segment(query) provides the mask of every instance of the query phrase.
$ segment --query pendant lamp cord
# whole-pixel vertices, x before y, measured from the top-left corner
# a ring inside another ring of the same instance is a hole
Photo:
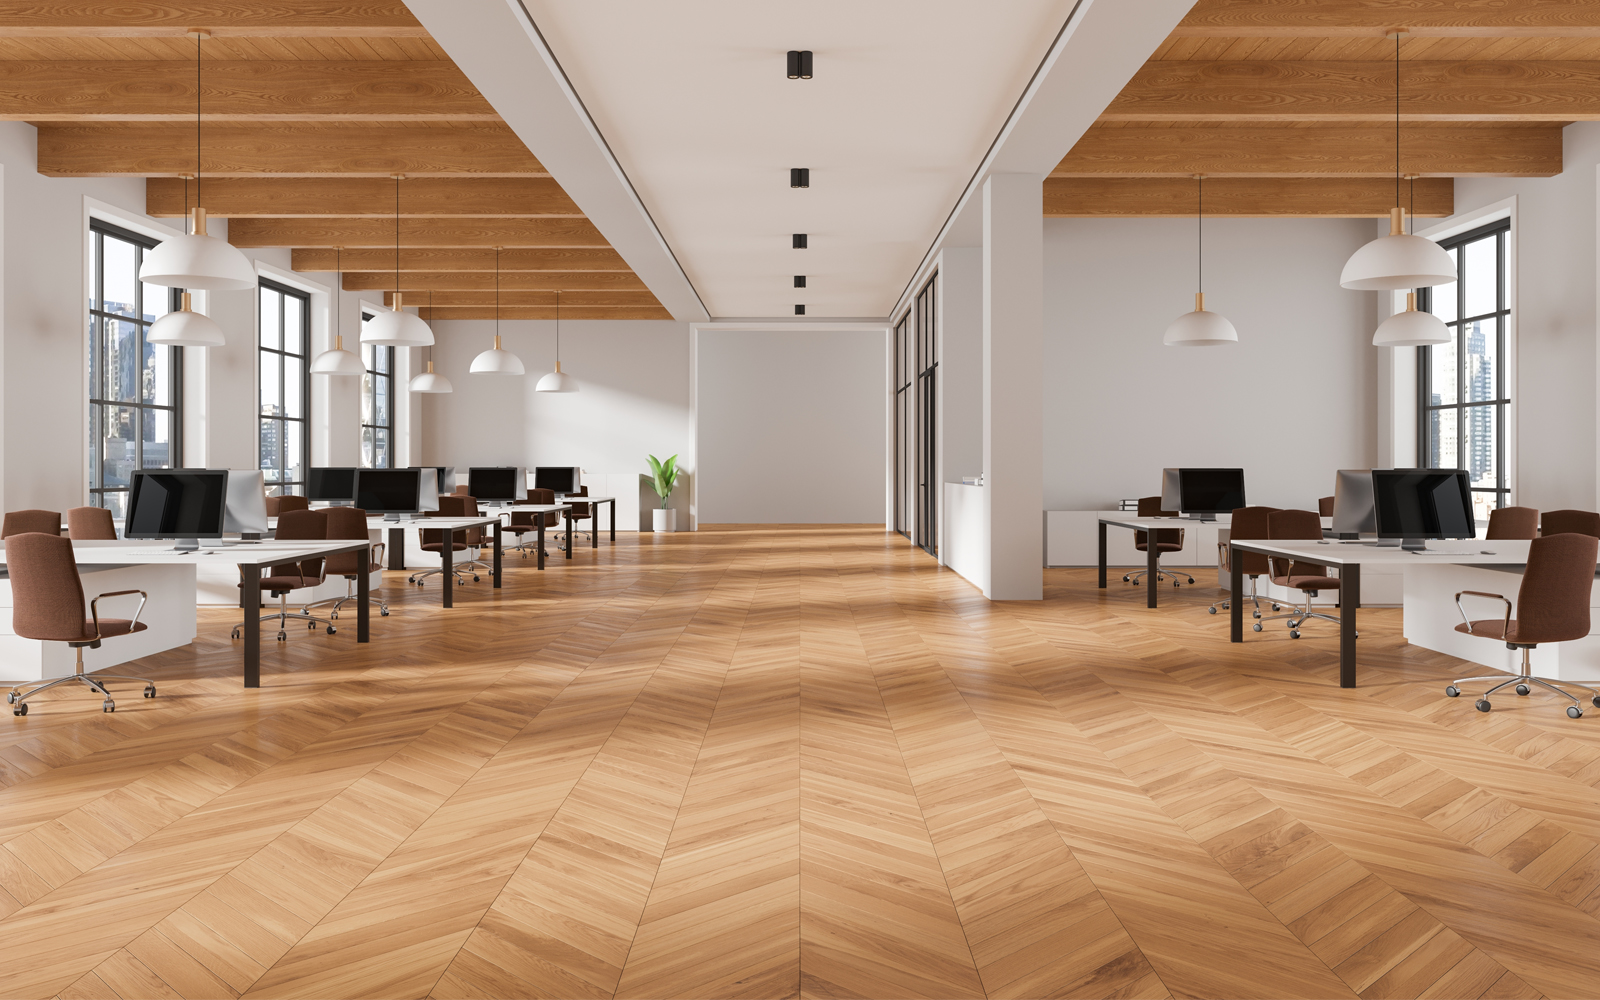
[[[400,184],[401,178],[398,173],[395,177],[396,184],[395,193],[395,286],[396,294],[400,294]]]
[[[1203,175],[1197,175],[1197,292],[1203,292]]]
[[[336,294],[335,327],[336,345],[339,341],[342,325],[342,246],[336,249]]]
[[[496,284],[495,288],[496,294],[495,312],[496,332],[497,343],[500,336],[500,247],[496,246]]]
[[[1395,122],[1395,161],[1396,205],[1400,204],[1401,165],[1400,152],[1401,137],[1400,114],[1400,43],[1403,32],[1396,31],[1395,36],[1395,63],[1396,67],[1395,86],[1395,103],[1396,107]]]
[[[196,166],[195,183],[196,205],[200,205],[201,153],[201,47],[204,33],[196,32],[197,55],[196,76],[197,83],[196,98],[197,115],[196,128]]]
[[[556,360],[557,366],[559,369],[559,353],[560,333],[559,316],[560,304],[560,290],[556,290],[556,323],[555,327],[556,337]]]

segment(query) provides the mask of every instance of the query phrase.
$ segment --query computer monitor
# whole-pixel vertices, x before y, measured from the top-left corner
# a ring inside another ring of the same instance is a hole
[[[1246,506],[1244,475],[1243,469],[1206,469],[1184,468],[1179,470],[1179,511],[1202,520],[1214,520],[1218,513],[1231,513],[1234,509]]]
[[[1337,470],[1334,507],[1332,518],[1332,530],[1342,538],[1359,538],[1361,533],[1372,534],[1377,532],[1377,525],[1372,482],[1372,470]]]
[[[265,500],[264,473],[258,469],[248,470],[229,470],[224,515],[224,532],[241,534],[246,541],[257,540],[269,531],[268,518]]]
[[[1475,538],[1476,531],[1468,472],[1457,469],[1392,469],[1373,470],[1371,475],[1376,515],[1376,526],[1380,541],[1398,539],[1404,549],[1423,550],[1427,539]]]
[[[197,549],[201,538],[221,539],[224,531],[226,497],[228,492],[229,470],[195,469],[150,469],[133,471],[132,475],[123,537],[130,539],[177,539],[176,550],[191,551]]]
[[[421,508],[420,502],[421,471],[415,468],[405,469],[358,469],[356,475],[355,490],[356,506],[363,509],[370,515],[384,515],[396,520],[400,514],[416,514]]]
[[[310,467],[308,481],[307,499],[312,502],[322,502],[345,505],[354,504],[356,467]]]
[[[559,496],[577,493],[580,486],[580,471],[578,467],[536,467],[534,487],[538,489],[550,489]]]
[[[525,498],[525,475],[520,467],[471,467],[468,472],[468,493],[480,502],[509,502],[520,501]]]
[[[439,476],[442,470],[438,467],[419,467],[419,512],[435,512],[439,510],[439,496],[443,489]]]
[[[1180,469],[1176,468],[1163,468],[1162,473],[1162,486],[1161,490],[1163,511],[1175,511],[1179,510],[1181,503]]]

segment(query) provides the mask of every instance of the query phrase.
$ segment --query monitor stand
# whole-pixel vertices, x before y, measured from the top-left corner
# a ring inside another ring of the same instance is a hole
[[[1408,551],[1427,551],[1426,539],[1420,538],[1405,538],[1401,543],[1401,549]]]
[[[175,540],[173,551],[184,552],[196,552],[200,547],[198,538],[180,538]]]
[[[1197,512],[1195,513],[1185,513],[1183,516],[1190,519],[1205,522],[1215,522],[1217,519],[1217,513],[1203,513]]]

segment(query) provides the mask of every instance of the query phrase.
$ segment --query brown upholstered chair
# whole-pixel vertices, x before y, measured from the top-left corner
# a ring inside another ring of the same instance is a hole
[[[117,535],[113,514],[108,508],[88,506],[69,509],[67,513],[68,535],[73,540],[115,540]]]
[[[1541,520],[1541,535],[1552,535],[1568,533],[1586,534],[1600,538],[1600,513],[1577,510],[1556,510],[1542,513]]]
[[[102,593],[88,603],[86,619],[83,586],[72,554],[72,541],[53,532],[23,532],[6,539],[6,565],[13,592],[12,628],[17,635],[36,640],[64,642],[77,651],[75,674],[42,682],[25,691],[18,684],[6,695],[15,715],[24,716],[28,713],[27,697],[63,683],[82,683],[103,696],[103,712],[114,712],[115,703],[102,681],[111,679],[143,682],[145,698],[154,698],[157,689],[149,679],[84,671],[83,648],[99,648],[103,639],[143,632],[147,626],[138,620],[148,596],[142,589]],[[100,618],[98,607],[99,600],[139,594],[140,602],[131,619]]]
[[[1540,513],[1536,508],[1515,506],[1495,509],[1491,510],[1485,540],[1513,540],[1532,539],[1538,537]]]
[[[305,497],[294,495],[266,496],[266,506],[268,517],[274,517],[292,511],[309,509],[309,500]]]
[[[0,526],[0,540],[15,534],[27,533],[60,534],[61,516],[59,512],[34,509],[6,512]]]
[[[447,534],[452,553],[466,551],[472,543],[471,534],[481,535],[481,528],[471,533],[465,530],[421,529],[421,548],[425,551],[441,553],[441,568],[419,572],[409,576],[407,581],[421,586],[426,577],[443,574],[443,551]],[[463,517],[472,515],[476,508],[474,498],[453,494],[439,496],[439,511],[428,512],[428,516],[449,517]],[[468,562],[456,562],[452,560],[452,570],[457,584],[465,584],[463,573],[468,566]]]
[[[457,496],[469,496],[470,484],[460,484],[455,486],[452,495]]]
[[[325,605],[331,605],[329,617],[336,620],[343,604],[357,601],[355,585],[359,578],[356,553],[342,553],[326,557],[324,572],[330,576],[343,576],[347,583],[347,594],[342,597],[324,599],[302,607],[302,613],[309,614],[311,609]],[[357,540],[369,538],[366,511],[360,507],[330,507],[325,511],[327,520],[326,538],[330,540]],[[386,546],[379,541],[371,546],[368,553],[368,571],[381,566]],[[370,595],[367,602],[377,606],[382,616],[390,615],[386,604],[378,595]]]
[[[1160,528],[1155,531],[1157,550],[1158,579],[1171,578],[1175,588],[1179,585],[1179,576],[1186,577],[1188,583],[1193,584],[1195,579],[1187,574],[1160,569],[1159,558],[1165,553],[1183,551],[1185,528]],[[1177,512],[1162,511],[1160,495],[1138,499],[1137,517],[1178,517]],[[1149,532],[1135,531],[1135,546],[1138,551],[1148,552]],[[1124,581],[1136,584],[1146,574],[1144,569],[1124,575]]]
[[[1573,701],[1565,712],[1574,719],[1583,715],[1582,700],[1557,685],[1587,690],[1592,704],[1600,708],[1600,693],[1587,685],[1537,677],[1531,674],[1529,651],[1540,644],[1584,639],[1590,632],[1590,596],[1594,580],[1600,539],[1584,533],[1561,533],[1532,540],[1516,603],[1516,618],[1512,617],[1513,603],[1502,595],[1463,590],[1454,597],[1464,622],[1455,631],[1506,643],[1507,649],[1522,649],[1520,673],[1507,679],[1504,673],[1456,680],[1445,689],[1449,698],[1461,695],[1460,684],[1481,680],[1498,681],[1475,703],[1479,712],[1491,711],[1490,694],[1514,683],[1517,695],[1527,695],[1536,684]],[[1505,613],[1502,619],[1470,620],[1461,605],[1463,595],[1504,601]]]
[[[1305,602],[1305,608],[1294,607],[1290,613],[1270,616],[1255,623],[1252,629],[1261,632],[1263,621],[1286,617],[1291,638],[1299,638],[1301,626],[1307,619],[1317,618],[1338,623],[1339,617],[1313,611],[1312,599],[1323,590],[1340,590],[1339,578],[1330,576],[1326,566],[1296,559],[1273,557],[1271,563],[1271,582],[1281,587],[1300,591]],[[1272,540],[1320,540],[1322,536],[1320,515],[1310,511],[1289,509],[1273,511],[1268,515],[1268,538]]]
[[[322,623],[330,636],[338,631],[332,621],[303,613],[292,613],[287,610],[287,597],[291,591],[318,586],[325,581],[325,560],[321,557],[294,563],[275,565],[259,580],[260,589],[279,599],[280,606],[277,612],[260,616],[260,621],[278,620],[278,641],[286,641],[286,624],[289,619],[304,620],[310,630]],[[327,538],[327,510],[291,510],[280,514],[275,535],[276,540],[321,541]],[[233,629],[232,638],[240,639],[242,624]]]
[[[1231,539],[1248,540],[1265,540],[1269,538],[1268,516],[1278,509],[1262,506],[1236,508],[1232,513],[1229,535]],[[1249,597],[1253,604],[1253,617],[1259,619],[1261,614],[1257,587],[1259,576],[1270,573],[1268,557],[1259,553],[1241,552],[1236,555],[1241,561],[1241,572],[1249,578],[1251,591]],[[1231,571],[1231,560],[1234,556],[1232,549],[1226,542],[1219,542],[1220,565],[1224,571]],[[1210,606],[1210,614],[1216,614],[1218,609],[1229,610],[1234,594]],[[1280,606],[1272,602],[1271,609],[1278,612]]]
[[[1318,513],[1320,517],[1332,517],[1334,512],[1334,507],[1336,498],[1332,496],[1319,498],[1318,505]]]
[[[553,527],[559,520],[559,513],[546,514],[523,511],[512,511],[510,523],[505,530],[516,536],[517,542],[511,549],[521,552],[524,559],[528,554],[526,535],[533,533],[536,538],[539,525],[542,520],[547,529]],[[548,489],[530,488],[526,494],[526,503],[544,505],[556,503],[554,491]]]
[[[575,492],[567,494],[564,502],[570,504],[570,509],[564,515],[573,522],[573,529],[575,533],[581,530],[578,527],[579,522],[590,522],[586,533],[594,531],[595,505],[589,503],[577,501],[573,498],[589,496],[589,491],[587,485],[582,485]],[[563,535],[556,540],[558,547],[564,546],[567,538]]]

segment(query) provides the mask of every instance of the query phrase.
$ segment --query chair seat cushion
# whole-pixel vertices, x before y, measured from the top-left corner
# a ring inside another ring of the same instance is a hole
[[[426,542],[421,544],[421,548],[426,551],[439,552],[443,550],[443,542]],[[470,547],[464,542],[454,542],[452,545],[452,551],[462,551]]]
[[[1178,543],[1168,542],[1157,542],[1157,554],[1164,553],[1182,551],[1184,547]],[[1139,551],[1148,551],[1148,547],[1147,543],[1136,543],[1136,549]]]
[[[263,591],[284,592],[315,585],[318,581],[314,579],[295,575],[273,575],[261,577],[259,581],[259,589]],[[235,585],[242,588],[242,583]]]
[[[1338,590],[1340,586],[1339,578],[1323,576],[1295,576],[1291,577],[1281,576],[1275,576],[1271,579],[1274,584],[1292,589],[1307,591]]]
[[[1472,620],[1470,631],[1467,622],[1455,625],[1455,631],[1481,638],[1488,638],[1513,644],[1524,643],[1530,645],[1537,644],[1526,639],[1519,639],[1519,623],[1513,619],[1506,630],[1504,619]]]

